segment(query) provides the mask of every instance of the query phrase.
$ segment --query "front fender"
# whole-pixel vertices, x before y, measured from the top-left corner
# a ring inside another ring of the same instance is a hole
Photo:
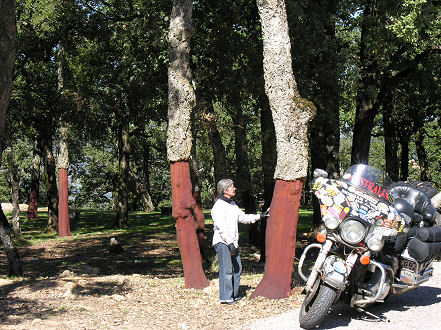
[[[359,257],[357,253],[351,253],[345,260],[335,255],[331,255],[327,257],[323,264],[323,270],[322,277],[324,282],[333,287],[340,290],[344,290],[348,283],[348,279],[354,265],[358,258]]]

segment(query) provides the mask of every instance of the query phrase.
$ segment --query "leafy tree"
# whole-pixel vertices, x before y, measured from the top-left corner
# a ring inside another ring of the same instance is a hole
[[[431,173],[435,172],[438,167],[438,162],[429,162],[429,157],[426,148],[429,144],[423,141],[436,136],[436,130],[435,134],[426,132],[426,127],[436,127],[436,121],[438,117],[437,111],[441,102],[439,97],[440,87],[436,72],[439,72],[439,62],[434,59],[431,61],[426,61],[426,66],[421,66],[413,73],[408,77],[411,78],[402,83],[394,94],[394,108],[393,117],[394,121],[397,125],[396,130],[400,133],[401,139],[407,138],[411,138],[415,144],[416,162],[418,164],[419,178],[413,178],[425,181],[432,180]],[[406,168],[401,175],[404,179],[408,179],[408,175],[404,177],[404,173],[408,173]],[[408,164],[407,159],[402,160],[406,162],[400,166],[403,168]],[[412,93],[407,92],[412,89]]]
[[[208,1],[195,1],[195,11],[194,15],[195,29],[194,46],[192,50],[197,84],[197,94],[205,114],[206,125],[209,129],[214,156],[214,167],[215,173],[212,187],[222,178],[231,175],[239,188],[239,197],[247,212],[254,212],[256,208],[254,189],[255,178],[250,173],[256,170],[252,165],[250,149],[247,139],[249,129],[259,128],[258,117],[259,105],[253,98],[263,93],[263,79],[261,60],[261,42],[259,34],[260,30],[256,3],[245,1]],[[235,152],[229,153],[229,147],[226,136],[227,129],[229,135],[234,139],[230,149]],[[231,160],[231,166],[225,166],[225,159]],[[222,132],[222,137],[217,135]],[[219,156],[225,154],[224,158]]]
[[[55,159],[53,152],[54,138],[58,119],[60,115],[60,94],[57,89],[57,72],[53,52],[57,44],[57,25],[53,21],[54,5],[51,1],[42,1],[37,3],[21,2],[17,10],[18,16],[19,47],[17,61],[17,71],[13,101],[11,105],[11,121],[19,122],[17,126],[23,134],[33,141],[39,141],[38,145],[39,149],[37,152],[41,154],[46,172],[46,186],[48,205],[48,219],[47,232],[57,231],[58,223],[58,190],[56,182]],[[37,195],[35,180],[32,196]],[[35,200],[31,203],[35,205]]]
[[[396,2],[366,0],[362,3],[360,51],[360,79],[357,90],[357,104],[353,138],[351,163],[368,162],[370,139],[374,121],[389,93],[393,92],[401,82],[408,78],[420,65],[439,52],[438,38],[440,31],[439,23],[440,9],[433,1],[409,1],[405,0]]]
[[[109,151],[113,152],[118,160],[118,173],[113,179],[112,199],[117,199],[117,217],[115,225],[121,227],[128,225],[128,215],[130,190],[137,190],[136,194],[147,194],[150,189],[147,184],[151,180],[146,180],[151,174],[147,172],[148,166],[132,165],[136,163],[129,159],[134,155],[131,146],[132,140],[136,139],[137,150],[141,153],[135,157],[143,160],[139,164],[145,163],[146,159],[142,157],[141,145],[150,150],[151,145],[141,143],[149,134],[146,129],[151,121],[165,120],[166,63],[166,17],[165,12],[169,12],[170,3],[163,1],[148,2],[140,1],[124,3],[116,1],[85,3],[85,7],[89,10],[87,33],[73,58],[73,68],[84,110],[86,105],[94,111],[82,114],[87,118],[93,119],[91,125],[86,130],[87,136],[94,140],[104,137],[96,135],[97,129],[104,134],[110,134],[116,143]]]
[[[317,108],[317,114],[311,122],[310,137],[311,159],[311,169],[320,168],[325,170],[333,177],[339,176],[339,142],[340,138],[339,121],[339,74],[337,70],[341,61],[338,56],[337,51],[336,20],[337,8],[335,0],[324,1],[287,2],[288,17],[291,30],[296,32],[291,34],[292,44],[297,45],[293,50],[293,58],[295,74],[300,93],[312,101]]]
[[[309,132],[311,170],[318,168],[326,170],[330,177],[338,177],[340,173],[340,159],[339,155],[340,139],[340,120],[339,116],[340,88],[338,81],[341,67],[342,56],[338,54],[338,40],[336,35],[337,23],[337,0],[327,1],[305,1],[287,2],[288,17],[291,30],[296,32],[291,34],[292,44],[297,46],[293,50],[293,65],[300,92],[304,97],[311,100],[317,108],[317,114],[311,122]],[[315,228],[321,224],[321,215],[318,202],[313,201],[314,213],[313,221]]]

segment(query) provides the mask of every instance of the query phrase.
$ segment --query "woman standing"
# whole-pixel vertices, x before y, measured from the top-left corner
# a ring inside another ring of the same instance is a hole
[[[238,242],[239,240],[238,223],[250,224],[255,222],[260,219],[268,216],[268,210],[260,215],[256,214],[245,214],[236,204],[232,199],[236,193],[236,189],[231,179],[221,179],[217,185],[217,190],[218,194],[217,199],[211,211],[214,226],[213,245],[217,253],[219,266],[219,288],[220,300],[222,304],[233,304],[237,302],[240,282],[240,276],[242,268],[240,259]]]

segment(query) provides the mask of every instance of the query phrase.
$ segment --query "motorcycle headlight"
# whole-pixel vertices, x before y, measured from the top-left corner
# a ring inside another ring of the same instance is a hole
[[[341,224],[340,229],[340,234],[343,240],[350,244],[354,244],[358,243],[364,239],[366,232],[366,228],[363,224],[358,221],[354,220],[348,220]]]
[[[326,214],[323,218],[324,223],[326,228],[330,230],[333,230],[337,228],[340,222],[337,218],[329,214]]]
[[[373,251],[380,251],[383,247],[384,244],[381,238],[376,236],[372,236],[368,241],[367,244],[369,249]]]

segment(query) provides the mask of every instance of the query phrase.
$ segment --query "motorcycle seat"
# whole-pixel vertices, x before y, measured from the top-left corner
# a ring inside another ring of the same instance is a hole
[[[420,240],[416,237],[413,237],[410,241],[407,247],[409,255],[411,256],[419,262],[424,262],[437,257],[441,255],[441,242],[433,242],[435,243],[424,242]]]

